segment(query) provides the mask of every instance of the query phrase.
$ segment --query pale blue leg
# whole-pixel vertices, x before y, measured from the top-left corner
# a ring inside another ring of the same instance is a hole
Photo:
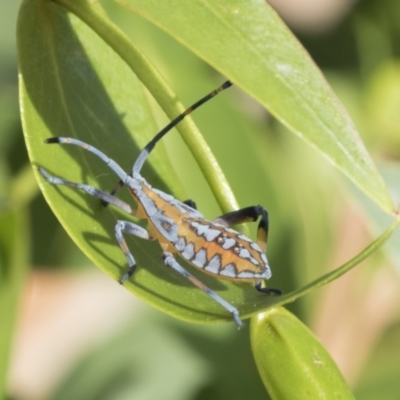
[[[237,309],[214,292],[206,286],[200,281],[195,277],[185,270],[174,258],[171,253],[167,252],[163,252],[163,259],[165,264],[173,269],[187,279],[194,285],[204,292],[229,312],[231,313],[238,327],[238,328],[242,328],[243,324],[239,316],[239,313]]]
[[[135,271],[136,267],[136,263],[134,258],[129,249],[123,236],[123,232],[124,233],[130,234],[140,238],[148,240],[152,240],[147,230],[138,225],[128,221],[119,220],[115,227],[115,235],[118,242],[128,262],[129,267],[127,272],[123,275],[119,281],[120,284],[122,284],[132,276]]]
[[[122,277],[119,281],[122,284],[134,273],[136,266],[135,260],[129,250],[123,237],[123,233],[130,234],[145,239],[150,240],[152,239],[147,231],[140,226],[128,221],[118,221],[115,227],[115,235],[120,246],[128,262],[129,269]],[[64,185],[70,187],[79,189],[112,205],[130,214],[133,214],[131,207],[126,203],[111,195],[98,189],[88,185],[69,181],[49,175],[43,168],[39,168],[39,171],[42,175],[50,184],[57,185]]]
[[[49,175],[45,169],[41,168],[37,168],[41,174],[50,184],[57,185],[62,185],[82,190],[90,195],[98,198],[130,214],[134,214],[133,213],[131,206],[115,197],[101,190],[85,184],[72,182],[67,180]]]

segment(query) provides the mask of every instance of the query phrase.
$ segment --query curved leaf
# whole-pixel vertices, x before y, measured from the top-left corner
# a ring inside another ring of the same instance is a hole
[[[31,160],[34,165],[44,167],[51,173],[73,181],[89,183],[107,190],[114,186],[115,179],[112,173],[95,157],[81,149],[73,147],[46,146],[41,140],[50,136],[65,136],[76,137],[98,147],[129,170],[138,150],[157,132],[139,82],[120,58],[85,25],[79,20],[54,3],[40,0],[23,2],[19,18],[18,33],[20,71],[20,93],[24,132]],[[160,259],[161,248],[156,243],[128,237],[128,243],[140,267],[132,280],[126,284],[128,288],[150,303],[171,314],[186,320],[202,322],[211,321],[231,320],[231,316],[203,293],[165,267]],[[44,182],[39,175],[42,190],[48,202],[64,227],[76,243],[95,264],[117,279],[125,268],[126,262],[113,236],[115,223],[121,214],[101,207],[98,200],[64,187],[54,187]],[[183,263],[208,286],[238,308],[242,317],[246,317],[282,300],[257,293],[250,285],[222,282],[192,269]],[[144,174],[150,182],[165,191],[167,186],[162,180],[167,180],[171,191],[179,192],[179,186],[171,174],[165,155],[159,149],[152,157],[156,171],[148,167]]]
[[[261,0],[250,2],[242,0],[225,1],[195,0],[189,2],[182,0],[159,1],[155,0],[116,0],[121,4],[133,10],[163,29],[254,97],[286,126],[314,146],[346,175],[384,210],[390,214],[393,210],[392,202],[383,181],[365,148],[350,118],[309,56],[267,2]]]
[[[25,0],[21,8],[18,23],[18,34],[20,81],[20,98],[24,133],[30,159],[35,168],[43,167],[51,174],[73,181],[87,183],[108,191],[117,183],[114,174],[93,155],[75,146],[50,146],[43,143],[43,139],[53,136],[76,137],[97,147],[119,162],[124,169],[129,170],[139,150],[157,131],[140,84],[124,62],[92,31],[78,19],[53,2],[38,0]],[[103,208],[97,199],[70,188],[50,185],[35,171],[42,191],[47,201],[61,223],[74,241],[93,262],[116,280],[126,270],[126,261],[114,237],[114,227],[117,219],[126,218],[111,208]],[[161,259],[161,249],[157,243],[129,237],[127,242],[138,264],[138,270],[125,286],[146,301],[168,313],[187,320],[200,322],[230,320],[231,316],[216,303],[171,270],[165,267]],[[252,286],[219,281],[189,267],[183,263],[209,287],[219,292],[221,296],[238,307],[243,317],[266,307],[273,299],[256,292]],[[144,174],[151,184],[168,192],[164,179],[175,193],[179,191],[179,185],[173,177],[164,153],[160,152],[150,155],[157,171],[150,168],[145,169]]]

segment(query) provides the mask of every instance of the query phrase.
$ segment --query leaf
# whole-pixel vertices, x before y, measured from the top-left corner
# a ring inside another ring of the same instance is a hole
[[[117,0],[122,5],[133,10],[164,30],[238,85],[261,103],[288,128],[315,147],[332,163],[348,176],[354,183],[388,213],[393,211],[392,202],[383,181],[365,148],[350,118],[309,56],[266,1],[248,2],[243,0],[225,1],[195,1]]]
[[[126,218],[111,208],[102,208],[97,199],[70,188],[50,185],[36,172],[36,167],[43,167],[51,174],[73,181],[87,183],[106,190],[112,189],[116,182],[114,174],[94,156],[77,147],[49,145],[43,143],[44,139],[53,136],[76,137],[97,147],[119,162],[125,170],[129,170],[139,150],[157,131],[140,84],[126,65],[99,37],[78,19],[54,3],[40,0],[28,0],[23,2],[18,21],[18,36],[20,79],[20,96],[24,133],[30,159],[43,194],[62,225],[77,245],[97,266],[117,280],[126,269],[126,261],[114,237],[114,229],[117,219]],[[166,267],[161,260],[161,247],[156,243],[128,237],[127,242],[138,264],[138,270],[130,281],[125,284],[127,288],[151,304],[168,313],[183,319],[196,322],[231,320],[231,316],[212,300],[185,280]],[[266,307],[273,299],[256,292],[250,285],[221,282],[182,263],[206,284],[241,309],[243,316]],[[152,185],[167,191],[164,180],[168,180],[169,191],[179,192],[179,185],[171,173],[165,154],[159,152],[150,157],[155,167],[145,169],[144,175]]]
[[[252,319],[251,332],[252,349],[260,375],[272,399],[276,400],[329,399],[354,399],[343,377],[328,352],[308,328],[292,314],[283,308],[277,307],[258,315]]]
[[[43,139],[52,136],[63,136],[76,137],[97,147],[119,162],[128,171],[140,148],[153,136],[156,131],[146,99],[136,78],[113,50],[82,22],[54,3],[40,0],[33,0],[22,3],[18,24],[18,37],[20,72],[20,95],[24,132],[31,162],[36,167],[45,167],[49,173],[74,181],[88,183],[107,191],[115,185],[115,177],[97,158],[82,149],[71,146],[48,146],[43,143]],[[126,261],[113,236],[116,220],[122,216],[110,208],[102,208],[97,199],[66,187],[55,187],[48,184],[36,173],[42,190],[49,204],[61,223],[74,241],[93,262],[115,279],[119,278],[126,269]],[[149,303],[170,314],[189,321],[198,322],[232,320],[231,316],[216,303],[184,279],[165,267],[160,259],[161,251],[159,244],[129,237],[127,241],[139,267],[133,278],[125,286]],[[219,281],[182,263],[187,268],[204,283],[238,308],[243,319],[281,300],[260,294],[249,285]],[[150,157],[154,167],[144,170],[144,175],[152,185],[166,191],[179,192],[179,185],[171,173],[165,154],[160,149]],[[105,30],[108,35],[114,35],[112,24]]]

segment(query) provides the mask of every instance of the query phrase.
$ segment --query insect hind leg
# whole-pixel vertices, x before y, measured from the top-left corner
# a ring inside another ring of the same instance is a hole
[[[278,289],[265,287],[262,286],[261,282],[256,282],[255,285],[254,284],[256,290],[262,293],[267,294],[272,294],[281,295],[282,293],[282,291]]]
[[[221,224],[227,227],[234,225],[243,223],[248,222],[252,222],[256,221],[260,216],[261,218],[258,226],[257,237],[257,243],[262,251],[266,252],[266,246],[268,234],[269,225],[268,212],[260,205],[248,207],[235,211],[222,215],[212,221],[212,222]]]
[[[239,329],[243,327],[243,323],[240,318],[238,310],[232,305],[226,301],[206,286],[199,280],[183,268],[175,259],[170,252],[163,252],[163,258],[165,265],[172,268],[181,275],[190,281],[194,285],[201,290],[218,303],[229,312],[231,313]]]

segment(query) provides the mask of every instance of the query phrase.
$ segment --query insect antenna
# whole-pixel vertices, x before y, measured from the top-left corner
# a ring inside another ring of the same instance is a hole
[[[139,173],[143,165],[150,153],[161,138],[173,128],[188,115],[196,109],[214,97],[219,93],[224,90],[232,86],[232,82],[228,80],[219,87],[210,93],[199,100],[174,119],[159,132],[144,148],[139,155],[135,162],[131,173]],[[124,185],[122,181],[119,181],[115,188],[109,193],[114,196]],[[107,206],[107,203],[102,201],[103,206]]]
[[[158,133],[156,135],[144,148],[139,155],[133,167],[133,173],[139,173],[145,161],[159,140],[163,138],[165,135],[167,133],[188,115],[196,109],[214,97],[219,93],[224,90],[232,86],[232,82],[226,80],[221,86],[214,90],[210,93],[199,100],[174,119]]]

